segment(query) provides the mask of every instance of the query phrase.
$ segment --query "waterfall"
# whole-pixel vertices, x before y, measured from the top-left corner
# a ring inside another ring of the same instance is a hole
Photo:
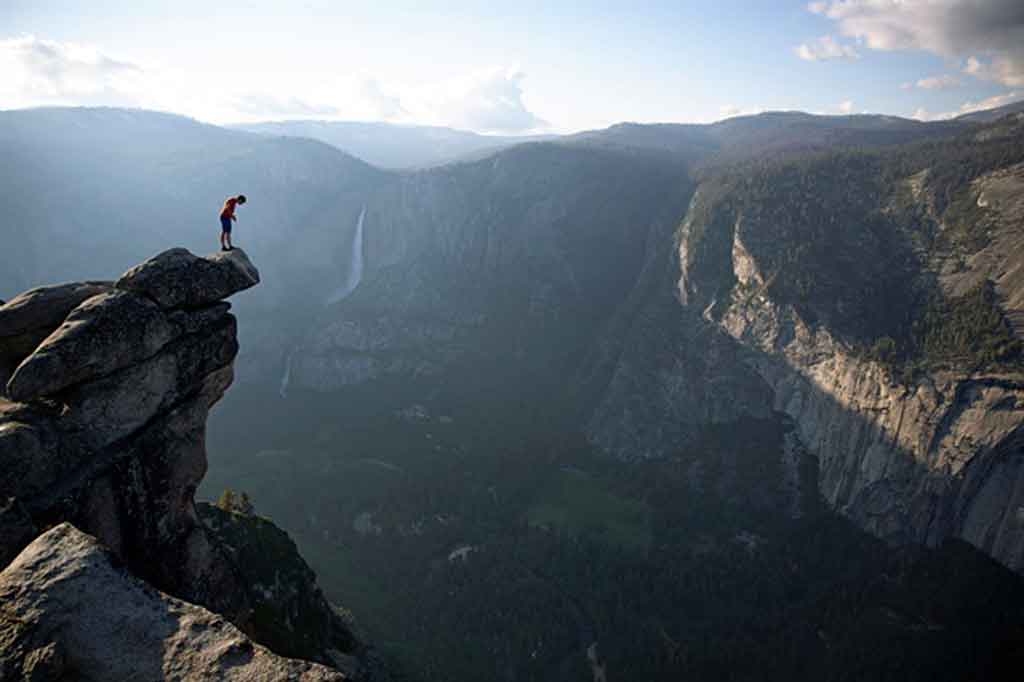
[[[354,236],[349,268],[345,283],[334,292],[328,299],[327,304],[331,305],[337,303],[347,297],[359,284],[362,278],[364,265],[363,248],[364,221],[366,213],[366,208],[364,204],[359,215]]]
[[[285,370],[281,380],[279,391],[280,397],[284,399],[287,398],[287,393],[291,378],[292,368],[292,358],[295,351],[293,351],[288,353],[286,360]]]

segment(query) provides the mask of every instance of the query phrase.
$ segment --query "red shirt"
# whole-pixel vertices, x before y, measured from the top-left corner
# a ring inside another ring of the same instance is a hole
[[[220,215],[221,218],[229,218],[233,219],[236,206],[238,202],[237,198],[231,197],[226,200]]]

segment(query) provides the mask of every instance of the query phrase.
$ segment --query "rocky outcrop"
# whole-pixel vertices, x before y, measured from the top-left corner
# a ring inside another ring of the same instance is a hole
[[[163,310],[147,296],[111,289],[83,300],[60,320],[51,312],[54,329],[19,362],[6,388],[7,399],[0,403],[0,498],[12,500],[7,507],[23,510],[40,527],[65,520],[96,536],[126,560],[133,570],[169,593],[211,607],[243,623],[248,609],[232,574],[218,556],[195,517],[191,496],[207,468],[203,439],[207,412],[231,383],[232,361],[238,351],[234,319],[219,301],[204,308]],[[0,308],[0,324],[12,317],[46,319],[45,310],[54,304],[50,296],[25,296]],[[252,269],[243,251],[215,261],[224,270]],[[22,547],[5,545],[5,563]],[[151,260],[157,264],[167,257],[163,253]]]
[[[253,620],[264,644],[283,655],[326,663],[340,670],[357,671],[360,662],[346,653],[357,649],[358,645],[351,632],[325,598],[316,582],[316,576],[299,554],[295,544],[287,534],[268,520],[250,513],[227,511],[209,504],[197,504],[197,510],[203,523],[237,568],[246,587],[253,610]]]
[[[201,259],[179,248],[162,253],[128,272],[114,284],[85,284],[35,290],[0,307],[0,334],[17,342],[3,343],[3,356],[14,366],[0,403],[0,566],[6,565],[42,530],[64,521],[97,538],[132,574],[168,594],[222,615],[258,641],[273,640],[272,627],[256,618],[252,588],[228,550],[203,525],[196,512],[193,494],[206,472],[205,429],[208,412],[231,384],[238,347],[235,319],[222,299],[259,283],[259,274],[241,249]],[[345,628],[326,604],[316,604],[326,633]],[[350,636],[331,641],[346,654],[354,652],[356,641]]]
[[[0,575],[0,679],[10,680],[106,682],[110,680],[292,680],[306,682],[343,681],[348,677],[317,664],[283,658],[258,645],[219,615],[150,587],[127,570],[109,548],[65,522],[36,538]]]
[[[259,273],[241,251],[221,252],[206,258],[200,258],[181,248],[167,250],[159,256],[129,270],[116,283],[116,289],[137,293],[152,299],[163,309],[202,307],[214,303],[259,283]]]

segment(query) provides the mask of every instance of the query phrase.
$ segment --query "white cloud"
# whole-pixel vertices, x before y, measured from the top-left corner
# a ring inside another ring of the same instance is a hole
[[[836,22],[842,35],[857,40],[870,49],[881,50],[921,50],[951,58],[970,58],[964,72],[1011,87],[1024,86],[1024,3],[1019,0],[832,0],[812,3],[807,8]]]
[[[918,108],[913,115],[913,118],[924,121],[946,120],[970,113],[992,109],[1019,101],[1024,99],[1024,92],[1013,91],[977,101],[965,101],[958,110],[939,113],[931,113],[923,108]]]
[[[522,132],[545,128],[548,124],[531,111],[524,100],[523,82],[526,75],[515,68],[491,68],[480,70],[442,82],[417,87],[402,95],[402,103],[412,118],[427,122],[487,132]]]
[[[111,57],[90,46],[44,40],[31,36],[23,36],[0,41],[0,73],[5,74],[0,81],[0,106],[14,107],[43,104],[106,104],[135,105],[139,103],[138,92],[144,71],[136,64]]]
[[[825,35],[812,42],[802,44],[795,48],[796,55],[807,61],[816,61],[840,59],[859,59],[860,55],[852,45],[842,44],[837,41],[830,35]]]
[[[359,89],[359,93],[364,101],[376,112],[374,118],[389,120],[399,118],[409,113],[402,106],[400,97],[387,93],[375,78],[368,77],[363,79]]]
[[[941,90],[959,87],[963,85],[962,79],[949,74],[942,74],[944,75],[930,77],[918,80],[915,84],[917,88],[929,90]]]
[[[0,41],[0,109],[45,105],[100,105],[139,107],[173,111],[216,123],[295,118],[317,118],[341,120],[381,120],[460,127],[483,132],[523,132],[545,128],[547,124],[528,107],[524,90],[525,74],[514,68],[491,68],[417,84],[383,83],[369,74],[351,74],[327,79],[304,75],[252,78],[247,74],[227,78],[222,74],[199,74],[135,63],[108,55],[98,48],[25,36]]]
[[[839,104],[838,109],[840,113],[848,115],[852,113],[854,108],[854,102],[851,100],[845,100]]]
[[[716,120],[723,120],[736,117],[749,116],[755,115],[765,112],[764,108],[743,108],[731,104],[727,105],[723,105],[719,107],[719,116]]]
[[[932,116],[926,109],[920,107],[914,111],[911,117],[917,120],[921,121],[925,121],[936,120]]]
[[[903,83],[900,87],[904,90],[911,90],[915,88],[930,90],[942,90],[960,87],[964,85],[963,80],[956,76],[949,74],[940,75]]]
[[[408,113],[402,106],[400,98],[387,93],[376,79],[368,76],[353,75],[336,79],[323,85],[321,91],[306,95],[281,94],[259,91],[244,92],[229,98],[227,102],[228,107],[232,112],[232,121],[300,119],[401,120]],[[300,84],[294,84],[298,91],[305,90]]]
[[[987,62],[972,56],[967,61],[963,69],[965,73],[984,80],[993,81],[1009,87],[1019,87],[1024,86],[1024,56],[1014,58],[1003,56],[994,56]]]

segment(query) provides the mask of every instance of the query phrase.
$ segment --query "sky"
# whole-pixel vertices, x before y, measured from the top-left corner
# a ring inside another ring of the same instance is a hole
[[[794,109],[826,114],[879,113],[932,120],[1024,99],[1024,0],[834,0],[807,3],[784,0],[688,0],[636,2],[474,2],[290,0],[285,2],[224,0],[0,0],[0,110],[48,105],[129,106],[180,113],[215,124],[290,119],[356,120],[452,126],[489,134],[563,133],[604,127],[619,122],[708,122],[739,114]]]

